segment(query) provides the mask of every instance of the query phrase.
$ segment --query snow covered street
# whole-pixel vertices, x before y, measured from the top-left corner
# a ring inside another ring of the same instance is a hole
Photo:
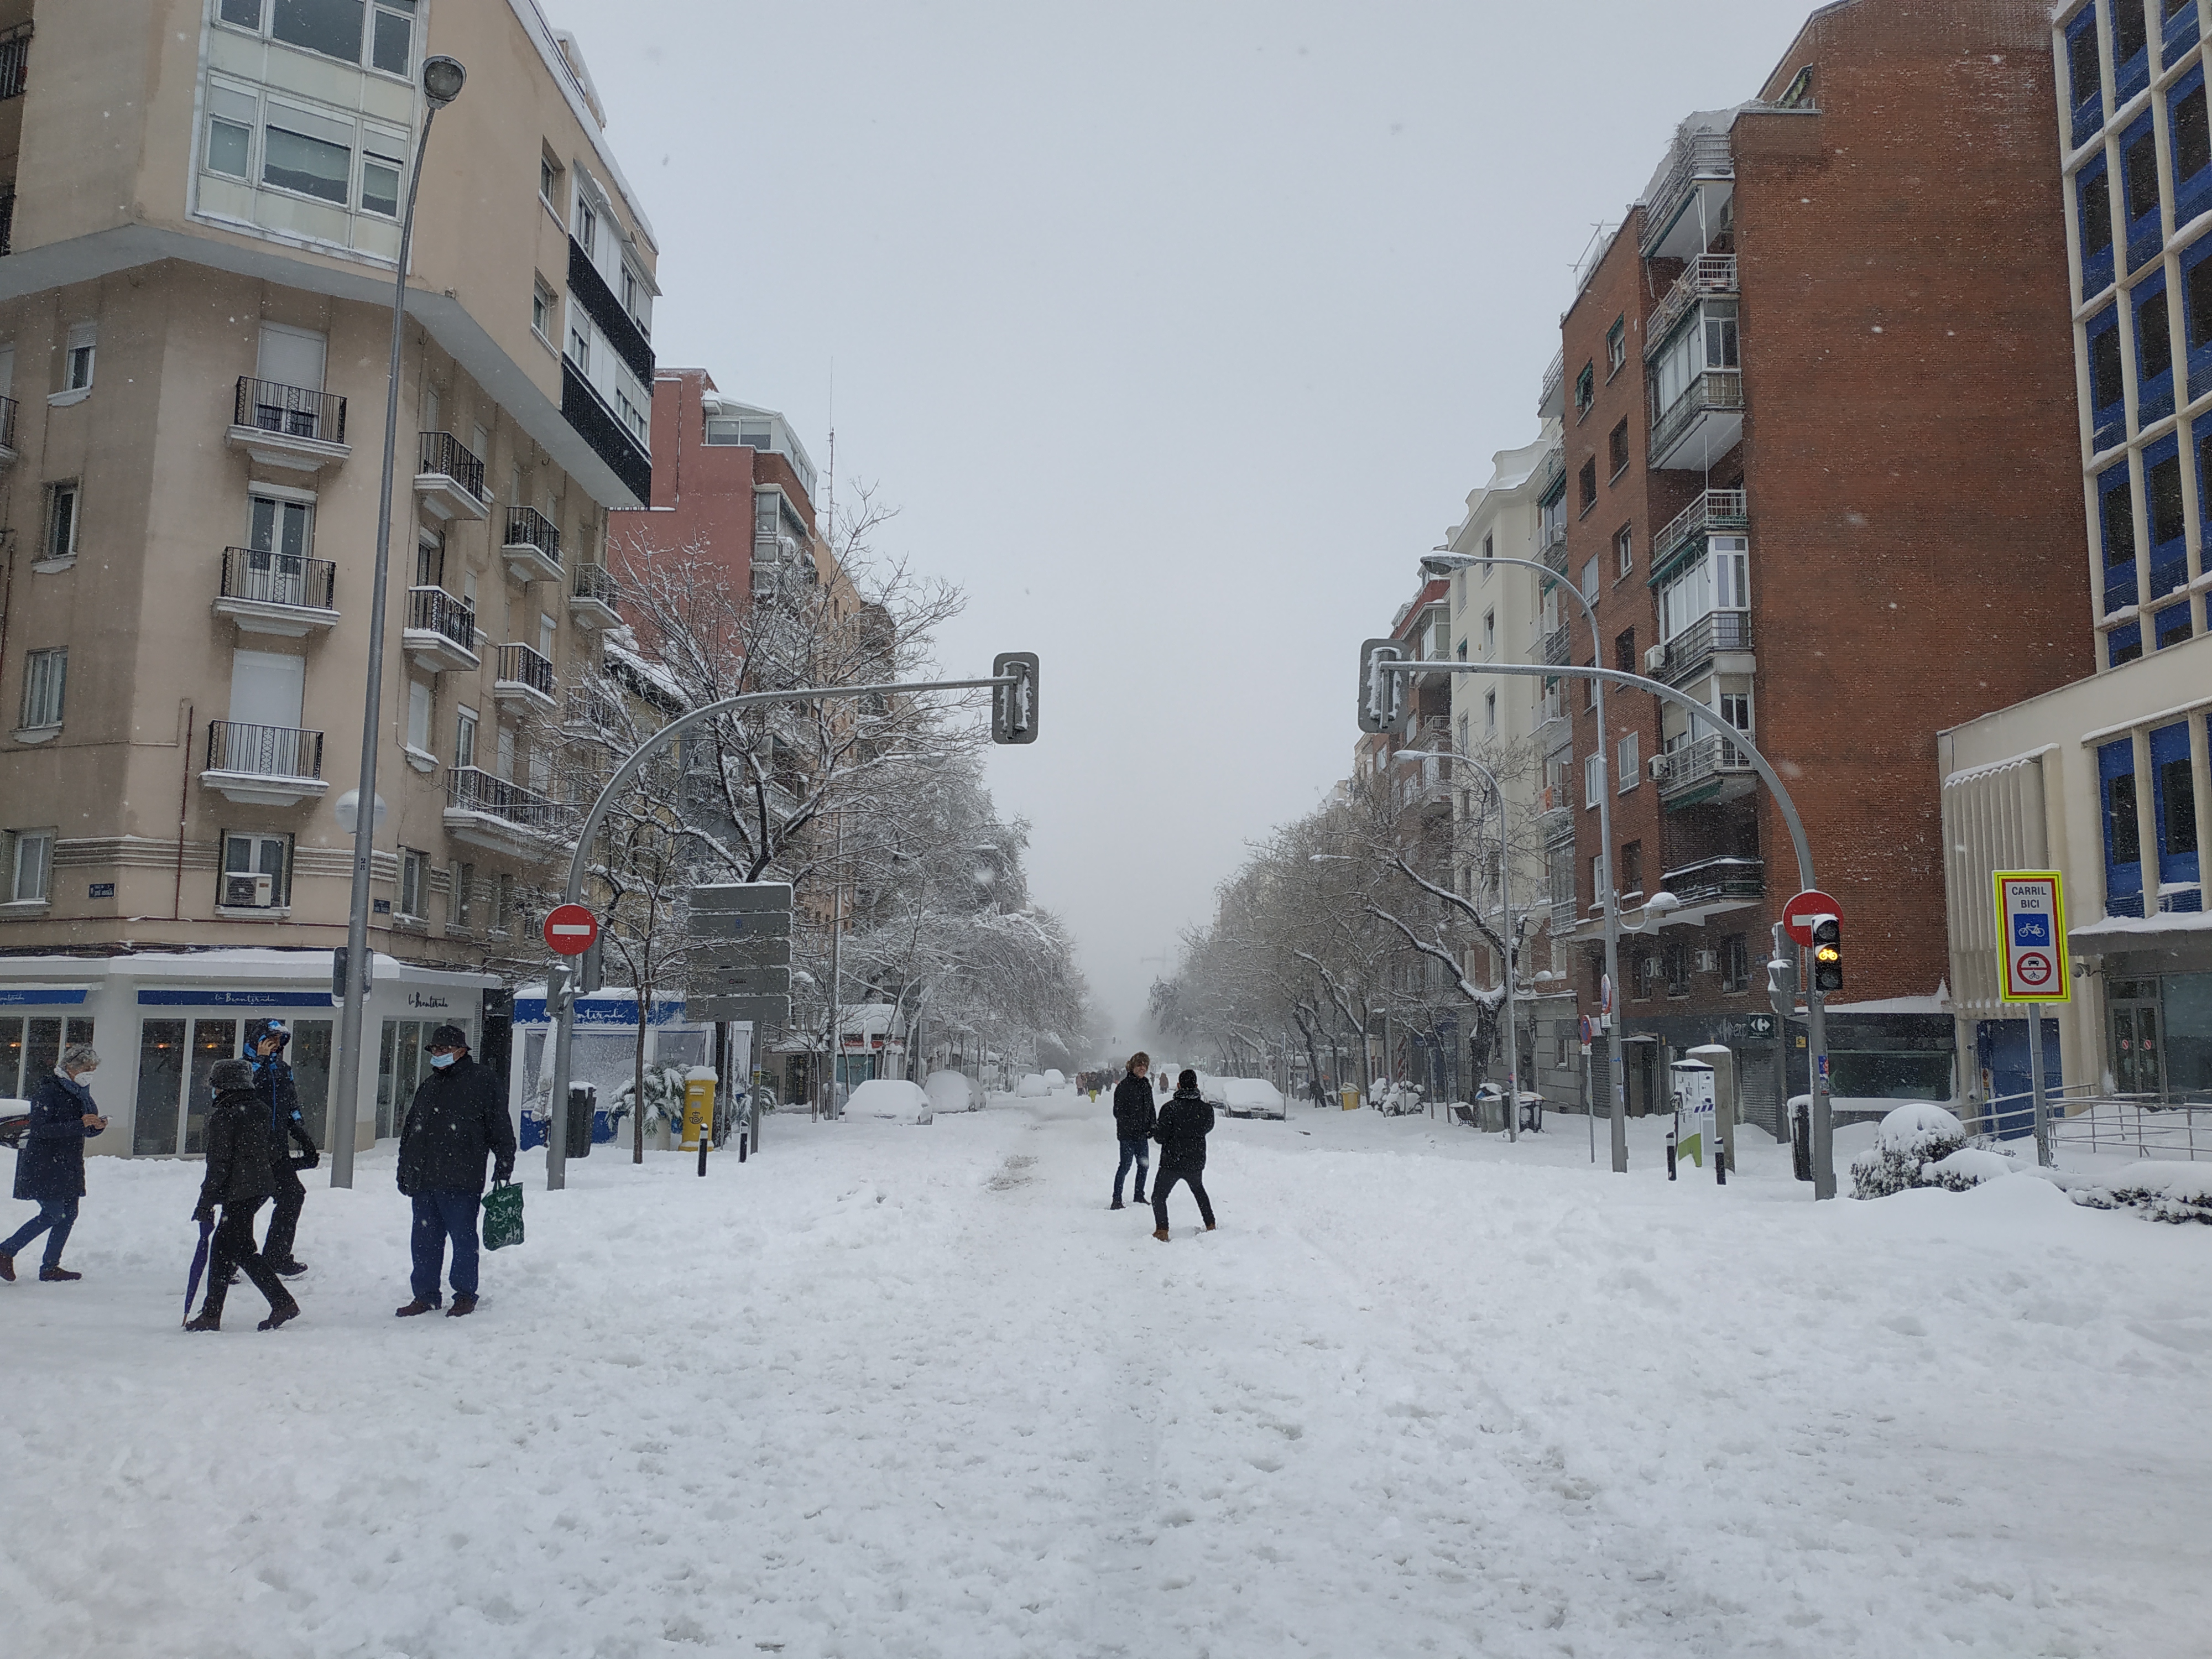
[[[686,1157],[595,1152],[551,1195],[527,1157],[529,1243],[487,1257],[477,1316],[394,1322],[406,1291],[406,1219],[386,1152],[364,1158],[354,1192],[313,1188],[301,1236],[302,1320],[259,1335],[259,1297],[241,1285],[222,1335],[178,1332],[197,1164],[97,1160],[70,1259],[83,1284],[0,1285],[10,1407],[0,1429],[10,1518],[0,1579],[14,1652],[58,1656],[622,1656],[687,1652],[858,1656],[1824,1655],[2179,1656],[2204,1652],[2212,1595],[2202,1564],[2211,1523],[2212,1231],[2077,1209],[2039,1182],[1817,1206],[1754,1131],[1730,1186],[1664,1182],[1654,1125],[1638,1124],[1631,1177],[1591,1170],[1580,1118],[1515,1146],[1430,1121],[1294,1109],[1289,1122],[1222,1121],[1206,1172],[1222,1230],[1206,1237],[1179,1191],[1173,1244],[1152,1241],[1148,1211],[1105,1209],[1115,1152],[1107,1103],[1054,1097],[912,1127],[772,1118],[762,1158],[695,1178]]]

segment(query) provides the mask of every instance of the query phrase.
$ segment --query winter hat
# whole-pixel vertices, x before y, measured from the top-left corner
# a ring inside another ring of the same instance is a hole
[[[1178,1090],[1195,1091],[1199,1084],[1198,1073],[1193,1069],[1186,1068],[1181,1072],[1177,1080]]]
[[[250,1035],[248,1047],[257,1050],[263,1041],[274,1037],[281,1048],[289,1043],[291,1035],[282,1020],[272,1019],[258,1024]]]
[[[464,1030],[457,1025],[449,1024],[438,1026],[430,1035],[425,1048],[434,1050],[441,1048],[466,1049],[469,1045],[467,1035]]]
[[[255,1085],[255,1070],[249,1062],[238,1059],[228,1059],[217,1062],[211,1067],[209,1076],[211,1088],[216,1091],[252,1091]]]

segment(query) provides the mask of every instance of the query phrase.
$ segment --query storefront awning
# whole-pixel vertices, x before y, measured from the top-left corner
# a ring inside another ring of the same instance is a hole
[[[2147,917],[2111,917],[2068,931],[2069,948],[2077,954],[2109,955],[2124,952],[2212,947],[2212,912],[2163,912]]]

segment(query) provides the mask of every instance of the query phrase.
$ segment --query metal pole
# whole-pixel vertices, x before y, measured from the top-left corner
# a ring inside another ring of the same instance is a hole
[[[2030,1085],[2033,1099],[2033,1127],[2039,1165],[2048,1168],[2053,1164],[2041,1033],[2042,1004],[2030,1002],[2025,1006],[2028,1022]]]
[[[833,873],[832,1000],[830,1042],[831,1061],[826,1115],[834,1119],[841,1115],[837,1092],[841,1081],[842,1049],[842,935],[843,931],[842,810],[836,814]]]
[[[1790,1143],[1788,1047],[1790,1018],[1794,1013],[1795,993],[1787,999],[1791,1006],[1775,1008],[1776,1029],[1773,1064],[1775,1097],[1773,1133],[1778,1145]],[[1771,923],[1771,961],[1781,961],[1787,951],[1793,963],[1796,959],[1796,947],[1781,922]]]
[[[398,407],[407,279],[419,182],[428,138],[440,105],[431,101],[426,112],[410,178],[394,288],[378,528],[373,569],[368,656],[348,929],[348,958],[331,1105],[331,1188],[351,1188],[357,1130],[359,1075],[362,1065],[371,872],[376,823],[375,808]]]
[[[709,703],[678,717],[647,738],[617,769],[588,811],[574,848],[563,895],[564,902],[580,902],[590,846],[619,793],[626,790],[653,755],[696,724],[738,709],[772,702],[859,697],[881,693],[984,689],[1017,683],[1013,676],[903,685],[893,683],[848,687],[817,687],[747,694]],[[557,1128],[564,1127],[574,1021],[573,998],[558,1011],[555,1039],[553,1091]],[[565,1180],[565,1163],[549,1154],[548,1190],[561,1190]]]

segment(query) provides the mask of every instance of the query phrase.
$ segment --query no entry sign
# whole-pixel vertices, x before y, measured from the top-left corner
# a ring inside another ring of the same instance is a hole
[[[543,927],[543,935],[549,948],[559,955],[576,956],[586,951],[598,937],[599,927],[596,917],[581,904],[562,904],[547,914]]]
[[[2061,874],[2054,871],[2000,871],[1994,875],[1995,906],[2001,951],[2001,1000],[2010,1004],[2070,1001],[2070,975],[2066,951]]]
[[[1832,896],[1819,890],[1805,890],[1794,896],[1784,907],[1781,920],[1786,932],[1798,945],[1809,948],[1813,944],[1813,924],[1814,918],[1823,915],[1835,915],[1840,920],[1841,908]]]

